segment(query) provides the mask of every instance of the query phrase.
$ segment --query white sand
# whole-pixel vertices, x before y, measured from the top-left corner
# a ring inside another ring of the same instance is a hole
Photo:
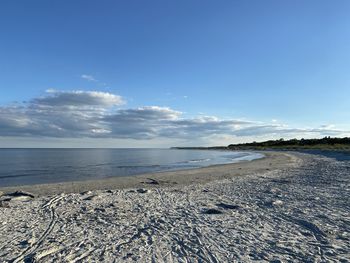
[[[350,226],[349,199],[350,193],[349,164],[321,157],[297,154],[298,158],[280,153],[270,153],[266,159],[245,164],[220,166],[189,171],[142,176],[118,186],[123,189],[116,189],[116,181],[112,179],[97,183],[92,187],[93,182],[76,184],[73,188],[66,186],[40,186],[24,189],[31,190],[42,196],[27,201],[13,200],[6,202],[10,208],[0,208],[0,262],[186,262],[249,262],[255,260],[262,262],[324,262],[328,261],[347,262],[350,258]],[[105,189],[109,181],[111,190],[95,190],[83,193],[69,193],[76,187],[79,191],[101,187]],[[161,183],[157,185],[141,184],[145,177],[151,177]],[[48,196],[42,195],[51,188],[54,192],[65,189],[65,193]],[[133,188],[123,188],[133,184]],[[13,190],[8,188],[0,191]],[[178,173],[178,178],[173,178]]]

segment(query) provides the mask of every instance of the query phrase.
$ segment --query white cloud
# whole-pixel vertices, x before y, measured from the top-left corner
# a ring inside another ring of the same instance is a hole
[[[47,93],[55,93],[58,91],[56,89],[50,88],[51,89],[47,89],[46,92]]]
[[[93,91],[59,91],[50,89],[45,96],[33,99],[21,105],[0,106],[0,136],[22,137],[71,138],[86,138],[136,140],[144,140],[183,141],[189,145],[198,144],[224,144],[228,141],[232,142],[263,138],[280,138],[333,136],[346,135],[350,132],[338,130],[333,126],[325,125],[315,128],[291,128],[286,125],[274,122],[266,123],[236,119],[223,119],[213,116],[198,115],[192,118],[184,118],[182,112],[167,107],[149,106],[127,109],[117,108],[125,103],[124,99],[118,95],[105,92]]]
[[[81,74],[81,78],[91,82],[98,82],[97,78],[96,80],[92,75],[83,74],[82,76]]]
[[[325,125],[321,125],[321,129],[334,129],[335,127],[335,125],[331,124],[323,124]]]
[[[34,105],[60,106],[97,106],[104,107],[115,106],[119,106],[125,104],[125,102],[121,96],[105,92],[93,91],[59,91],[51,89],[46,92],[51,95],[49,95],[39,98],[34,99],[30,102]]]

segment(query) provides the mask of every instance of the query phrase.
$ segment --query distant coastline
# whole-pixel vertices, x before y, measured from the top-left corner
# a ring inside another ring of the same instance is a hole
[[[209,150],[308,150],[341,151],[350,152],[350,137],[338,138],[325,137],[321,139],[294,139],[286,140],[282,139],[276,140],[270,140],[262,142],[257,142],[237,144],[231,144],[227,146],[199,147],[172,147],[172,149],[186,149]]]

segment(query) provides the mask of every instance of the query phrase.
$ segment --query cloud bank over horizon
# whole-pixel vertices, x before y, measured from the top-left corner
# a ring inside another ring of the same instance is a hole
[[[157,139],[180,140],[184,142],[199,143],[208,142],[218,144],[223,144],[227,141],[235,142],[235,138],[239,138],[239,141],[257,140],[265,138],[277,138],[281,137],[288,138],[332,136],[340,136],[349,134],[349,132],[340,130],[328,125],[312,128],[292,128],[273,120],[269,123],[237,119],[223,119],[213,116],[205,116],[201,115],[191,118],[186,118],[182,112],[167,107],[153,106],[144,106],[136,108],[125,108],[126,102],[122,96],[106,92],[94,91],[69,91],[47,90],[44,96],[32,99],[26,102],[0,106],[0,137],[23,138],[35,138],[39,137],[52,138],[68,138],[110,139],[153,140]]]

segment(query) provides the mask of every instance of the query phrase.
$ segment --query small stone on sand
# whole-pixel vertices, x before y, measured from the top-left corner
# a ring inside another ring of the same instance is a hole
[[[83,199],[86,200],[91,201],[96,199],[100,197],[99,195],[93,195],[89,196]]]
[[[275,200],[277,201],[272,202],[272,205],[276,206],[281,205],[283,205],[283,201],[279,200]]]
[[[140,189],[135,190],[139,193],[147,193],[148,191],[149,190],[145,189],[140,188]]]

